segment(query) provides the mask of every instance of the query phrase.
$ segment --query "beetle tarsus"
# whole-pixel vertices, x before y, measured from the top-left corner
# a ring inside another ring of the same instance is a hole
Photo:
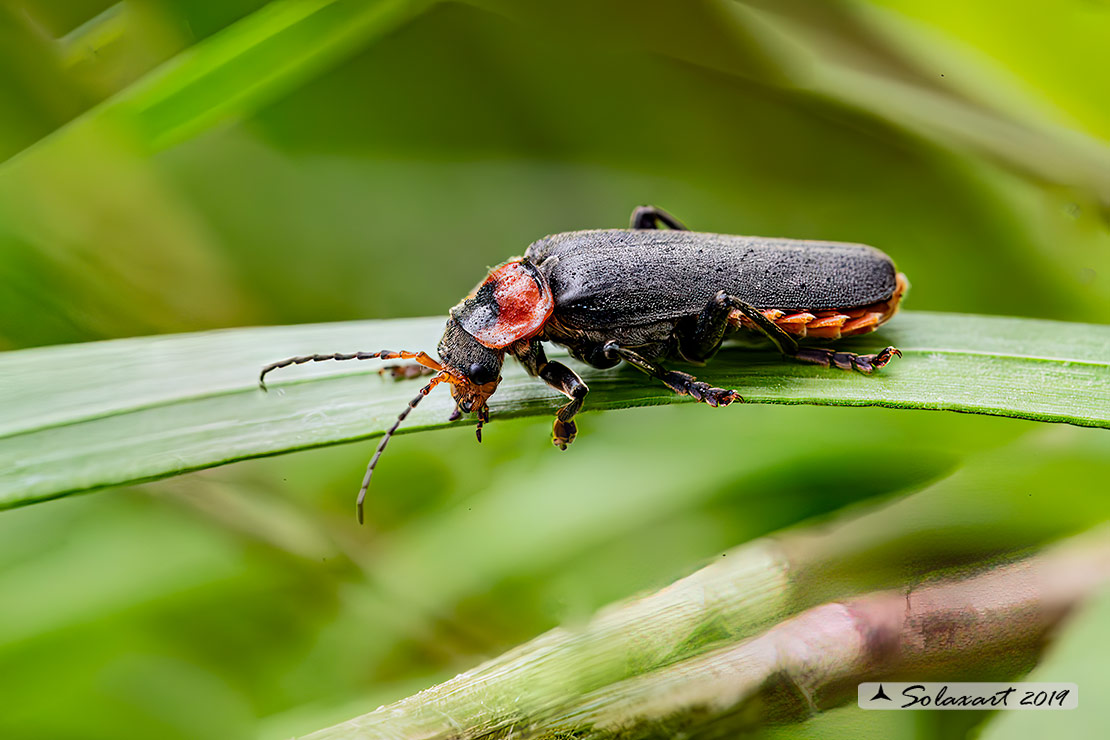
[[[802,347],[792,356],[798,361],[820,365],[824,367],[836,367],[843,370],[856,370],[865,374],[871,374],[874,370],[883,368],[896,356],[902,357],[901,351],[893,346],[888,346],[876,354],[860,355],[855,353],[839,351],[822,347]]]
[[[712,407],[726,406],[734,402],[743,400],[739,393],[734,390],[715,387],[702,381],[698,381],[694,376],[678,371],[668,371],[662,379],[665,385],[673,391],[681,395],[687,395]]]
[[[608,357],[618,357],[634,367],[649,375],[658,379],[674,392],[680,395],[688,395],[698,401],[713,407],[729,405],[735,401],[742,401],[740,394],[734,390],[714,387],[687,373],[668,370],[661,365],[646,358],[634,351],[620,346],[614,342],[607,342],[603,348],[603,353]]]
[[[561,450],[566,450],[567,446],[573,442],[577,433],[576,423],[570,420],[563,420],[556,418],[553,427],[553,444]]]

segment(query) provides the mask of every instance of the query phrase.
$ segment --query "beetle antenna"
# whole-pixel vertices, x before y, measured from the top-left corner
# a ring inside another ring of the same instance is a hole
[[[296,364],[303,364],[309,362],[319,362],[332,360],[411,359],[428,368],[438,371],[444,371],[441,363],[424,352],[396,351],[382,350],[378,352],[365,352],[322,354],[306,355],[288,358],[265,366],[262,370],[259,377],[259,385],[263,391],[267,390],[264,379],[267,374],[274,370]]]
[[[386,431],[368,465],[357,499],[356,507],[358,523],[362,525],[364,518],[364,502],[371,479],[376,465],[391,437],[398,429],[409,414],[434,387],[448,378],[448,374],[442,371],[431,379],[431,380],[407,406],[400,414],[390,429]]]

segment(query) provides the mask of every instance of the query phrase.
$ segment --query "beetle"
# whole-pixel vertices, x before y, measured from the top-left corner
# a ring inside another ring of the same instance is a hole
[[[674,359],[701,366],[711,359],[727,336],[745,330],[769,339],[784,356],[798,361],[870,374],[902,353],[893,346],[865,355],[798,343],[800,339],[835,339],[871,332],[895,314],[909,285],[887,254],[867,245],[691,232],[668,212],[649,205],[634,209],[629,229],[590,230],[553,234],[531,244],[523,255],[496,266],[468,296],[451,309],[435,358],[424,352],[390,351],[319,354],[293,357],[264,366],[258,380],[264,391],[267,373],[289,365],[332,360],[414,360],[416,364],[402,367],[396,374],[435,373],[382,438],[368,466],[357,500],[358,521],[363,522],[363,503],[374,470],[388,442],[413,408],[440,383],[449,383],[456,406],[451,421],[468,412],[477,415],[476,438],[490,417],[487,403],[498,387],[505,354],[512,355],[532,377],[538,377],[570,399],[555,414],[552,442],[564,451],[578,433],[574,418],[581,409],[590,389],[565,363],[547,360],[542,342],[564,345],[573,357],[595,368],[611,368],[623,361],[658,380],[675,392],[717,408],[742,399],[737,391],[714,387],[685,372],[667,369],[659,361]]]

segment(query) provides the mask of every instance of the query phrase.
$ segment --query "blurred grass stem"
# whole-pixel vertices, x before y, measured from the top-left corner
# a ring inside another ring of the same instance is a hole
[[[817,606],[756,634],[806,591],[791,575],[815,564],[789,561],[784,554],[793,535],[753,542],[731,551],[724,558],[654,594],[605,610],[582,629],[557,629],[449,681],[391,705],[308,736],[314,740],[538,737],[593,739],[658,736],[697,729],[712,721],[734,732],[770,719],[799,721],[848,700],[858,682],[893,673],[920,677],[942,666],[950,673],[970,669],[1005,650],[1011,666],[1035,659],[1045,635],[1061,618],[1110,579],[1110,531],[1104,525],[1024,560],[996,566],[973,576],[918,587],[910,586]],[[703,652],[713,636],[727,645]],[[807,556],[820,560],[827,554],[810,549]]]

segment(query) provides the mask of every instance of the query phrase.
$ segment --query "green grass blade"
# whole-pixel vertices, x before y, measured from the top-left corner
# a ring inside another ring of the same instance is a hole
[[[420,381],[395,382],[376,374],[377,363],[323,363],[283,370],[271,376],[271,391],[263,394],[256,386],[257,371],[265,363],[291,355],[316,352],[434,348],[444,322],[440,318],[245,329],[131,339],[19,351],[0,356],[0,507],[11,507],[101,487],[150,480],[239,460],[378,436],[389,426],[420,386]],[[740,389],[748,403],[863,405],[970,412],[1110,428],[1110,327],[1012,318],[909,312],[900,315],[878,335],[843,344],[860,349],[895,344],[906,354],[873,377],[786,362],[774,354],[729,347],[698,375],[709,382]],[[605,371],[579,367],[592,391],[586,406],[592,410],[688,401],[629,368]],[[491,407],[493,419],[549,413],[564,399],[509,361]],[[445,426],[453,404],[447,391],[437,391],[411,415],[406,432]],[[743,404],[705,413],[735,414],[743,424]]]
[[[361,48],[370,38],[388,33],[422,11],[434,0],[370,0],[362,3],[343,0],[276,0],[203,42],[189,48],[59,132],[62,136],[106,126],[128,132],[137,145],[150,152],[173,146],[227,120],[246,115],[286,93]]]
[[[224,119],[250,112],[300,84],[344,56],[354,52],[370,36],[387,33],[427,6],[429,0],[374,0],[370,2],[345,2],[341,0],[287,0],[267,5],[220,34],[181,55],[122,94],[108,107],[139,127],[143,138],[153,150],[164,148],[188,139]]]

